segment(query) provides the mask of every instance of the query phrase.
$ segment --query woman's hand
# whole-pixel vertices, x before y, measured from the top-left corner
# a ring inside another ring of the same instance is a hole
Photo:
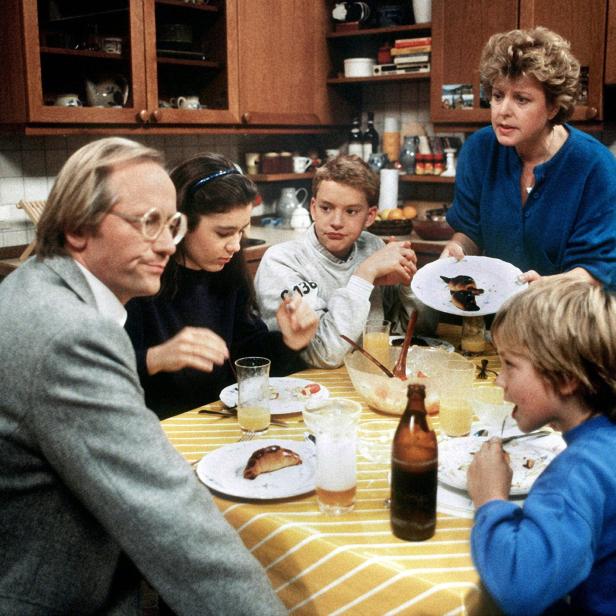
[[[445,246],[439,258],[453,257],[458,261],[464,258],[465,254],[462,246],[458,243],[453,241],[449,241]]]
[[[294,350],[300,350],[307,346],[314,336],[317,330],[319,319],[315,311],[305,302],[300,294],[295,292],[292,298],[287,294],[281,303],[276,315],[278,325],[283,337],[284,343],[290,348]]]
[[[478,255],[480,251],[478,246],[466,234],[457,231],[446,244],[439,258],[453,257],[458,261],[462,259],[467,255]]]
[[[560,278],[564,281],[579,281],[588,282],[595,285],[600,285],[601,283],[583,268],[577,267],[565,273],[547,276],[542,276],[534,270],[530,270],[519,275],[517,279],[520,284],[527,283],[531,283],[544,278]]]
[[[503,451],[501,439],[494,437],[487,441],[475,455],[467,473],[467,489],[476,508],[491,500],[499,499],[507,501],[513,476],[507,453]]]
[[[176,335],[162,344],[149,348],[146,354],[146,362],[148,374],[153,375],[159,372],[174,372],[184,368],[191,368],[211,373],[215,365],[222,365],[229,356],[228,350],[225,341],[213,331],[205,328],[185,327]]]

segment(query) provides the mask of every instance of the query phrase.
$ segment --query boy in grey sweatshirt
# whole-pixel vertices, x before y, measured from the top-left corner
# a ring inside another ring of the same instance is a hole
[[[367,319],[386,319],[392,321],[392,331],[405,332],[410,310],[418,310],[417,332],[433,333],[438,322],[438,313],[422,304],[410,290],[410,281],[416,270],[416,256],[409,241],[385,241],[365,231],[376,218],[379,193],[379,177],[359,156],[342,156],[334,158],[318,169],[313,180],[310,210],[314,223],[301,238],[272,246],[263,256],[255,278],[257,297],[262,317],[271,330],[277,327],[275,315],[281,300],[286,294],[298,291],[321,318],[317,333],[302,355],[303,359],[313,367],[332,368],[340,366],[350,346],[339,335],[344,334],[359,343]]]

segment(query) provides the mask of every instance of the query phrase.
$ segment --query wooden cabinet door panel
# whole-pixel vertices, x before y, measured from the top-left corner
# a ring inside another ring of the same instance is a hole
[[[495,33],[515,29],[518,23],[518,0],[433,0],[432,11],[432,57],[431,80],[431,115],[433,121],[448,122],[489,122],[489,109],[479,109],[479,62],[482,49],[490,36]],[[442,105],[442,86],[452,84],[472,84],[475,106],[471,109],[444,109]]]
[[[606,60],[605,65],[605,84],[616,85],[616,0],[609,0],[606,46],[605,55]]]

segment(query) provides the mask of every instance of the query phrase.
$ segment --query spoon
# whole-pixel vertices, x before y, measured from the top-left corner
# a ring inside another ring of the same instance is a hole
[[[403,380],[407,380],[406,371],[406,364],[408,351],[415,327],[418,315],[417,311],[415,309],[409,319],[406,333],[399,358],[393,370],[393,376]]]
[[[351,345],[354,349],[359,351],[366,357],[371,361],[389,377],[391,378],[395,375],[378,360],[362,347],[356,343],[351,339],[345,335],[341,334],[341,338]]]

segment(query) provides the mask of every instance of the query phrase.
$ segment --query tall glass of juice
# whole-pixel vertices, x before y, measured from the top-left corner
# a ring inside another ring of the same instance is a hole
[[[238,395],[237,414],[240,427],[243,433],[264,433],[270,427],[270,413],[269,400],[270,396],[269,385],[269,378],[270,360],[262,357],[245,357],[235,361],[238,381]]]

